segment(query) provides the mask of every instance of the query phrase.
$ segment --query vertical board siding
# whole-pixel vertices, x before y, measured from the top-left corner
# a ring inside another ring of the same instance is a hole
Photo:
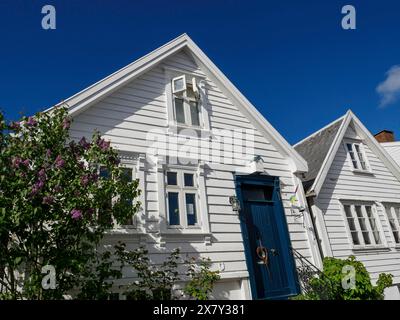
[[[387,241],[387,248],[379,251],[369,250],[365,250],[362,252],[353,251],[351,247],[351,238],[347,231],[345,217],[340,205],[340,200],[356,200],[370,202],[400,202],[400,183],[386,167],[382,161],[372,152],[368,145],[364,144],[365,153],[372,170],[372,174],[353,173],[350,161],[347,158],[347,153],[343,145],[340,146],[317,199],[317,204],[323,214],[328,233],[329,240],[333,255],[339,258],[346,258],[350,255],[355,255],[357,259],[363,262],[371,274],[372,279],[376,280],[380,273],[385,272],[393,274],[394,278],[394,283],[400,283],[400,250],[395,248],[395,244],[392,239],[391,230],[384,209],[380,206],[376,205],[379,221],[383,230],[382,240]],[[346,138],[354,138],[354,132],[349,130],[345,135]]]
[[[145,153],[147,149],[146,135],[148,131],[157,128],[166,131],[168,124],[166,94],[165,89],[164,66],[185,70],[206,76],[186,53],[180,52],[166,60],[160,65],[154,68],[75,117],[71,129],[72,138],[78,139],[84,135],[89,137],[94,129],[99,130],[105,138],[111,140],[112,146],[125,151]],[[164,252],[156,248],[157,239],[153,239],[152,261],[160,262],[161,257],[165,257],[165,251],[179,246],[184,254],[210,257],[215,263],[223,262],[225,266],[224,272],[247,272],[240,225],[237,213],[233,211],[228,197],[235,194],[233,172],[239,167],[233,164],[229,165],[211,163],[205,175],[205,181],[210,229],[212,233],[212,245],[195,242],[178,241],[167,243]],[[255,129],[255,153],[263,157],[265,170],[268,174],[280,177],[285,186],[282,191],[284,208],[286,213],[292,246],[309,259],[312,259],[305,228],[302,219],[295,218],[290,206],[289,197],[296,188],[288,160],[263,136],[228,98],[207,77],[208,105],[211,131],[218,129]],[[145,201],[144,206],[146,218],[155,221],[159,215],[159,201],[166,201],[158,198],[157,172],[148,170],[145,174]],[[222,151],[216,146],[211,148],[210,154]]]

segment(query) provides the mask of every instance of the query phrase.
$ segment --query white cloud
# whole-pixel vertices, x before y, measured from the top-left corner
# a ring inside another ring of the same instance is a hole
[[[386,73],[387,78],[382,82],[378,85],[376,89],[381,98],[380,103],[380,107],[384,107],[388,105],[396,102],[400,97],[400,65],[395,65],[390,68]]]

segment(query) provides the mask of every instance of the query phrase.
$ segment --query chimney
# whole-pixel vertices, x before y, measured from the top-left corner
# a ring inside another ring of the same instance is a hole
[[[383,130],[378,133],[374,135],[374,136],[378,142],[382,143],[387,142],[394,142],[395,140],[394,136],[394,132],[392,131],[387,130]]]

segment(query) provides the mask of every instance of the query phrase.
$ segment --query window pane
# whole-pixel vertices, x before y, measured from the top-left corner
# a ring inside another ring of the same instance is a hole
[[[182,78],[175,79],[173,82],[173,91],[175,92],[184,90],[184,84],[185,78],[182,77]]]
[[[192,125],[197,126],[201,125],[200,124],[199,119],[199,114],[198,103],[193,101],[190,101],[190,110]]]
[[[375,218],[374,218],[371,206],[365,206],[370,225],[375,241],[376,244],[380,244],[381,243],[379,235],[379,232],[376,223]]]
[[[122,171],[122,180],[125,182],[132,182],[133,179],[132,170],[131,168],[123,168]]]
[[[371,244],[371,240],[370,239],[368,230],[367,230],[365,218],[363,216],[361,206],[355,206],[355,208],[358,219],[362,233],[365,244]]]
[[[351,231],[356,231],[355,223],[354,222],[354,218],[348,218],[349,227]]]
[[[167,172],[167,184],[170,185],[177,185],[177,173],[175,172]]]
[[[348,205],[344,205],[345,212],[347,217],[352,217],[352,212],[351,214],[350,206]]]
[[[398,225],[397,227],[396,218],[395,214],[396,215],[399,213],[398,208],[387,206],[385,206],[385,210],[388,218],[391,229],[396,243],[400,243]]]
[[[101,178],[108,179],[110,178],[110,174],[107,168],[108,167],[101,166],[99,171],[99,175]]]
[[[184,185],[188,187],[193,187],[194,185],[194,176],[193,174],[185,173],[184,174]]]
[[[197,221],[196,214],[196,209],[195,194],[186,193],[185,195],[186,201],[186,205],[187,221],[188,225],[195,225]]]
[[[179,208],[178,193],[172,192],[168,192],[168,200],[169,220],[169,224],[172,225],[180,225]]]
[[[270,201],[272,200],[274,188],[270,186],[262,186],[244,185],[242,189],[243,195],[243,197],[245,201]]]
[[[175,103],[175,111],[176,121],[183,124],[185,123],[185,119],[184,110],[183,99],[177,98],[174,99]]]
[[[358,169],[358,167],[357,160],[356,160],[352,145],[353,144],[347,143],[346,145],[354,168],[357,169]]]
[[[357,231],[353,231],[352,233],[351,231],[351,234],[354,246],[355,245],[359,245],[360,243],[358,236],[358,232]]]
[[[367,170],[366,164],[364,158],[364,157],[359,145],[357,144],[356,143],[355,147],[360,163],[361,167],[363,170]]]
[[[400,242],[399,232],[398,231],[394,231],[393,233],[395,241],[395,242],[399,244]]]

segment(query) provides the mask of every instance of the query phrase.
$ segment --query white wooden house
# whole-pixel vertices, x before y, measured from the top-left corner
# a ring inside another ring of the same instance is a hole
[[[356,116],[349,110],[345,115],[296,144],[295,148],[308,162],[309,170],[303,177],[305,190],[320,245],[322,256],[328,257],[346,258],[351,255],[362,261],[375,281],[380,273],[389,273],[393,275],[394,286],[387,290],[386,298],[400,299],[399,285],[400,281],[400,168]]]
[[[400,141],[392,141],[394,142],[389,142],[381,143],[381,144],[384,148],[390,155],[399,166],[400,166]]]
[[[140,188],[144,191],[142,197],[142,210],[130,225],[124,225],[112,231],[108,238],[109,243],[123,239],[131,248],[144,244],[150,251],[152,262],[160,263],[172,249],[179,247],[184,254],[211,258],[214,269],[220,270],[221,278],[213,293],[213,298],[242,299],[285,298],[299,292],[291,247],[315,265],[319,260],[317,243],[312,233],[311,219],[298,208],[306,207],[299,174],[307,172],[307,163],[267,121],[187,35],[184,34],[64,101],[73,119],[71,134],[74,139],[89,138],[96,128],[120,152],[122,164],[132,171],[132,177],[140,179]],[[269,261],[256,255],[257,247],[262,255],[267,250]],[[132,280],[132,274],[125,274],[125,281]]]

